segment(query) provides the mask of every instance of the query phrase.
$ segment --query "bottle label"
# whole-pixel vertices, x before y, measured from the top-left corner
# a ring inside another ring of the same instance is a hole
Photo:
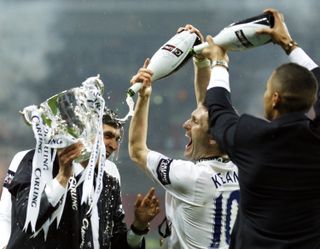
[[[235,30],[235,35],[236,35],[239,41],[245,48],[249,48],[254,46],[247,38],[244,33],[243,30],[237,30],[236,32]]]

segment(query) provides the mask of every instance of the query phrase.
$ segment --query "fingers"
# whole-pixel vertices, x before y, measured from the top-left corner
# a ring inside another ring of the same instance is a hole
[[[146,208],[147,207],[153,207],[153,208],[161,206],[158,204],[160,203],[159,201],[155,195],[155,190],[152,186],[148,192],[142,199],[141,197],[142,201],[140,203],[141,206]]]
[[[150,61],[150,60],[151,59],[147,58],[144,63],[143,68],[147,68],[148,64],[149,66]]]
[[[154,196],[154,188],[152,192],[152,189],[150,189],[143,199],[141,205],[141,206],[146,207],[151,206],[152,200],[152,199]]]
[[[272,14],[275,20],[275,24],[279,22],[284,22],[284,17],[283,13],[282,13],[277,10],[272,8],[267,8],[269,9],[265,9],[264,12],[264,13],[268,13]]]
[[[270,28],[264,28],[256,30],[256,34],[268,34],[268,35],[272,34],[272,31],[274,31]]]
[[[132,84],[139,82],[146,84],[144,85],[149,85],[151,84],[153,72],[149,69],[146,67],[148,67],[150,63],[150,59],[148,57],[144,62],[143,67],[141,67],[135,75],[133,75],[130,81],[131,85]]]
[[[136,208],[140,206],[142,202],[142,198],[141,194],[138,194],[136,200],[136,201],[134,205]]]
[[[183,31],[187,30],[191,33],[193,33],[197,34],[197,35],[200,39],[202,43],[204,39],[202,34],[201,34],[200,30],[199,30],[190,24],[187,24],[183,27],[179,27],[178,31],[177,32],[177,33],[181,33]]]
[[[206,38],[207,44],[208,42],[208,47],[207,47],[203,49],[201,54],[212,61],[217,60],[223,60],[227,62],[228,64],[229,60],[228,57],[227,52],[224,48],[214,43],[214,40],[212,36],[208,35]]]
[[[275,18],[276,16],[280,18],[280,20],[284,21],[284,17],[283,14],[276,9],[272,8],[268,8],[263,11],[265,13],[269,13],[273,15]]]
[[[130,83],[133,84],[139,82],[143,83],[144,85],[149,86],[151,85],[153,72],[149,69],[143,67],[139,69],[138,73],[131,78]],[[146,61],[144,66],[148,64],[148,62]]]
[[[153,196],[151,200],[151,205],[154,209],[155,207],[155,212],[157,215],[160,211],[160,202],[158,198],[154,196]]]
[[[82,143],[81,142],[77,142],[77,143],[71,145],[67,147],[62,149],[58,149],[57,154],[58,152],[59,161],[60,165],[70,165],[74,159],[75,159],[80,156],[84,147]]]
[[[213,45],[214,44],[213,37],[210,35],[209,34],[206,38],[206,42],[207,41],[209,45]]]
[[[151,187],[145,197],[146,197],[146,198],[151,200],[155,193],[155,188]]]
[[[140,193],[137,197],[137,199],[135,205],[135,221],[139,223],[140,224],[146,224],[150,222],[160,211],[160,202],[156,196],[155,195],[155,190],[154,188],[150,188],[149,192],[143,197]]]
[[[131,85],[132,84],[139,82],[143,83],[143,84],[148,86],[151,85],[152,77],[152,73],[151,75],[150,71],[145,71],[139,70],[139,72],[131,78],[130,83],[131,81]]]

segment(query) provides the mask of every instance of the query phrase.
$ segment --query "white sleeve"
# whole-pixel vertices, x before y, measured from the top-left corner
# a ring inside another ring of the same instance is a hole
[[[216,66],[218,67],[213,67],[211,70],[211,75],[209,83],[207,89],[208,90],[214,87],[221,87],[225,88],[228,92],[230,92],[229,75],[228,70],[224,67]]]
[[[45,188],[45,192],[47,196],[48,200],[54,208],[57,205],[61,198],[64,194],[66,190],[66,188],[61,185],[56,179],[53,179],[52,181],[47,184]]]
[[[196,187],[199,178],[199,174],[201,174],[201,170],[195,166],[195,164],[191,161],[181,160],[177,160],[171,159],[157,152],[153,151],[149,151],[147,158],[147,171],[151,177],[165,188],[169,192],[176,197],[185,201],[193,201]]]
[[[298,64],[305,67],[310,71],[318,66],[305,52],[302,48],[299,47],[295,49],[289,54],[289,58],[290,62],[292,62]]]
[[[9,170],[14,171],[12,172],[16,172],[17,169],[20,163],[26,154],[30,151],[32,150],[24,150],[26,151],[21,151],[16,154],[13,158],[9,166]]]
[[[17,169],[21,161],[26,154],[29,150],[25,150],[27,151],[21,151],[16,154],[13,158],[9,166],[9,167],[5,180],[0,201],[0,229],[1,233],[0,240],[0,248],[2,248],[7,245],[11,232],[11,210],[12,204],[11,199],[11,195],[6,186],[7,184],[9,185],[12,180]]]
[[[0,240],[0,248],[2,248],[7,245],[10,236],[11,230],[11,205],[12,207],[11,199],[11,195],[7,188],[3,188],[0,204],[0,229],[1,233]]]

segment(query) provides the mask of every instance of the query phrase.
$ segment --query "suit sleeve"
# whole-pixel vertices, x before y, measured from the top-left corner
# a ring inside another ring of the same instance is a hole
[[[213,87],[208,90],[206,94],[205,104],[208,108],[209,120],[209,131],[212,136],[219,143],[221,151],[231,154],[233,149],[234,145],[235,134],[239,117],[236,111],[232,106],[230,92],[223,87]]]
[[[32,162],[34,151],[31,151],[26,154],[22,160],[12,181],[9,187],[9,190],[12,196],[12,205],[16,208],[16,212],[17,216],[15,217],[16,221],[12,221],[18,223],[21,230],[23,229],[25,223],[27,211],[28,201],[31,183],[32,166]],[[44,190],[41,197],[40,209],[36,226],[36,230],[40,229],[41,227],[50,216],[56,208],[50,204]],[[32,233],[30,226],[26,233]]]

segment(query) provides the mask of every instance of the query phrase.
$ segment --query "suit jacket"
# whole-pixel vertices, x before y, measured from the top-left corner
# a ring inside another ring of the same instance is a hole
[[[21,248],[30,249],[79,249],[82,236],[81,231],[82,220],[85,216],[87,210],[86,205],[80,205],[82,193],[82,183],[77,187],[76,191],[78,210],[74,211],[72,208],[72,197],[68,191],[67,197],[59,227],[56,229],[56,221],[50,225],[48,234],[45,240],[42,232],[32,239],[30,231],[26,232],[22,231],[25,222],[27,209],[27,204],[30,187],[34,149],[25,155],[20,164],[14,178],[9,187],[12,197],[12,230],[7,249],[17,249]],[[114,177],[106,173],[103,175],[103,188],[97,204],[98,208],[99,222],[99,243],[101,249],[127,249],[131,248],[127,243],[127,229],[124,220],[124,213],[122,206],[119,181]],[[41,228],[43,224],[51,215],[57,207],[53,207],[48,200],[44,191],[42,194],[39,214],[37,224],[37,229]],[[89,224],[89,232],[85,234],[85,243],[82,248],[93,248],[92,234],[90,230],[92,224]],[[53,176],[57,175],[59,167],[56,159],[53,169]],[[141,248],[145,248],[144,239]]]
[[[309,119],[304,113],[290,113],[282,116],[270,122],[250,115],[238,115],[232,106],[229,93],[226,89],[219,87],[214,87],[207,91],[206,102],[209,112],[210,132],[230,158],[239,167],[240,200],[239,211],[232,235],[230,249],[311,249],[320,248],[320,121],[319,92],[315,109],[317,116],[314,120]],[[312,71],[319,81],[320,75],[320,69],[316,68]]]

